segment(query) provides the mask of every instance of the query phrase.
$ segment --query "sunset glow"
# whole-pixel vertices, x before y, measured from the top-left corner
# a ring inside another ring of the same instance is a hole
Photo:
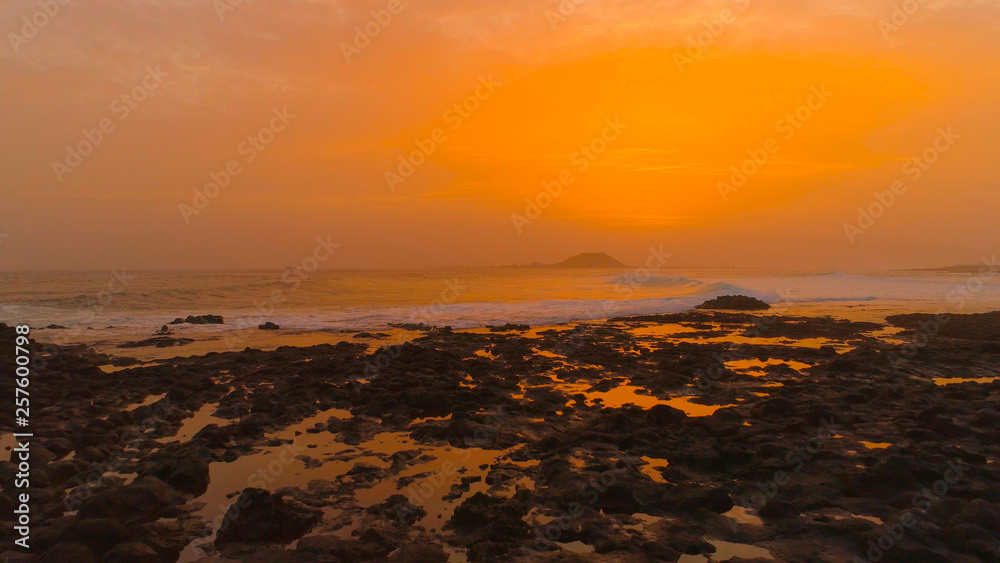
[[[280,267],[301,254],[315,236],[331,234],[345,244],[335,267],[468,266],[555,259],[594,247],[637,261],[650,243],[669,245],[679,265],[708,265],[720,259],[736,265],[796,268],[942,265],[953,262],[956,241],[975,235],[954,258],[976,259],[997,236],[995,146],[986,139],[998,125],[997,3],[929,0],[910,16],[890,2],[584,2],[415,3],[350,1],[220,2],[97,2],[67,5],[29,40],[15,40],[1,56],[4,136],[0,160],[5,171],[4,268],[67,268]],[[851,241],[844,227],[896,179],[906,179],[909,189],[879,223]],[[906,160],[927,150],[943,127],[957,134],[956,146],[912,185],[903,170]],[[234,158],[241,172],[196,216],[181,210]],[[269,125],[273,111],[284,109],[295,118],[250,162],[240,145]],[[719,186],[770,138],[778,147],[737,192]],[[69,153],[106,119],[113,129],[76,168]],[[602,132],[608,118],[628,127],[592,159],[579,152]],[[31,2],[12,2],[0,14],[8,29],[23,38],[21,16],[32,14]],[[402,182],[389,180],[420,146],[432,149]],[[146,79],[150,68],[166,75],[139,100],[122,100]],[[550,203],[543,193],[565,170],[573,181]],[[814,88],[823,88],[832,96],[803,113]],[[511,216],[535,213],[528,201],[550,205],[528,223]]]

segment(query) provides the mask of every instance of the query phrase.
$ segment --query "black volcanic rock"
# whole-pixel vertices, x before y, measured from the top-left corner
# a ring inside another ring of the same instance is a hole
[[[209,481],[209,463],[195,453],[188,453],[188,455],[167,457],[148,462],[144,468],[140,471],[140,475],[152,475],[183,492],[197,496],[203,494],[207,489]]]
[[[652,425],[660,427],[671,426],[681,424],[687,419],[687,414],[683,411],[667,405],[660,404],[652,406],[647,412],[647,419]]]
[[[287,503],[280,496],[261,489],[246,488],[227,512],[214,544],[221,546],[231,542],[254,543],[288,543],[301,537],[311,529],[321,518],[321,512],[297,507]]]
[[[494,333],[516,331],[525,331],[530,329],[529,325],[518,324],[510,323],[506,323],[505,325],[499,326],[493,325],[489,325],[486,327],[489,331]]]
[[[174,325],[181,324],[224,324],[223,316],[215,315],[207,314],[209,315],[194,316],[190,315],[185,318],[176,318],[168,324]]]
[[[135,522],[155,520],[171,510],[182,498],[180,494],[162,481],[154,477],[145,476],[137,479],[129,485],[116,489],[104,491],[84,502],[79,511],[79,517],[84,518],[112,519],[126,524]]]
[[[32,552],[23,559],[8,537],[0,561],[155,561],[173,561],[219,514],[190,501],[207,487],[210,465],[289,446],[320,448],[327,439],[354,446],[331,455],[311,448],[297,458],[330,464],[325,480],[298,476],[275,497],[267,495],[242,507],[230,539],[204,558],[234,561],[446,561],[450,548],[464,548],[470,562],[628,558],[673,561],[683,554],[710,556],[718,540],[760,546],[774,553],[774,561],[850,561],[909,514],[915,519],[884,561],[995,561],[1000,520],[996,429],[1000,419],[1000,382],[989,381],[1000,361],[1000,341],[921,338],[918,351],[875,333],[883,326],[824,317],[788,317],[769,312],[693,311],[590,323],[531,333],[432,330],[406,344],[370,351],[370,345],[350,342],[182,357],[105,374],[99,367],[110,360],[84,347],[52,344],[43,375],[32,380],[32,396],[43,407],[31,417],[39,444],[32,444]],[[691,395],[691,405],[723,406],[708,417],[670,407],[612,406],[633,393],[661,400]],[[217,402],[216,415],[234,423],[205,425],[192,439],[164,443],[191,414]],[[0,375],[14,378],[14,333],[0,326]],[[334,510],[316,536],[303,536],[315,507]],[[388,432],[409,436],[390,450],[372,449],[373,436]],[[364,491],[377,481],[397,494],[373,506]],[[757,513],[760,524],[736,523],[729,512],[734,504]],[[18,470],[6,451],[0,461],[0,482],[11,483]],[[13,490],[0,492],[0,514],[13,515]],[[934,384],[937,378],[983,377],[983,383]],[[594,554],[571,555],[561,548],[576,541],[590,547]],[[644,330],[645,323],[682,325],[692,331]],[[758,372],[731,365],[740,359],[765,363]],[[0,410],[0,425],[11,429],[14,412]],[[828,338],[824,349],[796,340]],[[80,501],[77,515],[67,515],[67,500]],[[246,475],[237,475],[231,492],[244,489]],[[916,496],[931,502],[926,512],[913,504]],[[300,536],[295,549],[276,542]],[[604,403],[587,399],[592,393],[607,393]],[[84,484],[91,476],[106,475],[101,483]],[[127,486],[119,475],[141,475]],[[753,337],[788,338],[776,344]],[[75,485],[86,497],[64,493]],[[894,370],[893,355],[908,361]],[[170,486],[148,479],[154,472]]]
[[[988,313],[974,314],[947,314],[943,315],[923,314],[910,314],[890,315],[885,319],[892,325],[903,328],[908,329],[908,333],[922,332],[929,336],[939,336],[971,340],[1000,340],[1000,310]]]
[[[168,336],[160,336],[139,341],[132,341],[126,342],[118,346],[118,348],[131,348],[154,347],[160,348],[187,345],[195,340],[188,338],[175,338]]]
[[[258,328],[261,330],[278,330],[280,327],[276,324],[272,322],[269,321],[259,325]]]
[[[75,563],[86,563],[98,561],[91,550],[86,545],[79,543],[60,543],[40,555],[36,560],[41,563],[63,563],[71,561]]]
[[[103,563],[159,563],[164,560],[149,546],[142,543],[134,542],[126,542],[118,545],[104,555]]]
[[[770,309],[770,305],[756,298],[740,295],[725,295],[705,302],[695,307],[695,309],[734,310],[765,310]]]

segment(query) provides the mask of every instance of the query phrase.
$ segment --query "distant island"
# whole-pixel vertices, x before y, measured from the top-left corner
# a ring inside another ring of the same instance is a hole
[[[958,265],[935,268],[914,268],[900,271],[919,272],[930,272],[953,273],[979,273],[983,271],[984,265],[982,264],[974,264],[970,265]],[[989,267],[989,262],[984,259],[984,263]]]
[[[626,268],[630,267],[607,254],[602,252],[595,252],[593,253],[581,253],[571,257],[558,263],[545,264],[536,262],[526,265],[508,265],[502,267],[513,268],[590,268],[599,269]]]

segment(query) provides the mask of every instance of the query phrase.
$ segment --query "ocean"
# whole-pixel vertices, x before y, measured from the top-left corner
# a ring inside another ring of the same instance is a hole
[[[471,268],[459,269],[387,270],[185,271],[0,272],[0,321],[42,327],[54,324],[76,330],[73,340],[84,342],[109,333],[147,334],[179,316],[211,314],[224,315],[227,324],[213,328],[220,330],[253,327],[267,320],[293,330],[377,331],[387,329],[391,323],[420,323],[457,328],[474,328],[507,323],[547,325],[631,315],[684,311],[706,300],[723,294],[743,294],[761,298],[784,313],[823,314],[862,320],[883,320],[888,313],[927,312],[973,313],[1000,309],[1000,275],[919,271],[845,273],[841,272],[791,272],[721,269],[627,269]]]

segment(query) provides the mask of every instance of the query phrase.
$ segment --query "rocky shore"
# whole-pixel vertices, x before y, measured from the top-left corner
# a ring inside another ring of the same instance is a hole
[[[32,417],[32,550],[27,554],[13,545],[13,462],[2,462],[0,558],[11,561],[78,562],[270,561],[287,562],[409,561],[820,562],[850,561],[1000,562],[1000,344],[996,314],[892,317],[897,326],[749,312],[696,311],[542,328],[517,325],[462,331],[418,325],[424,335],[406,344],[378,348],[352,341],[311,347],[217,353],[106,372],[101,366],[129,364],[85,348],[33,344]],[[14,378],[12,330],[0,324],[0,377]],[[0,428],[13,429],[12,408],[0,409]]]

